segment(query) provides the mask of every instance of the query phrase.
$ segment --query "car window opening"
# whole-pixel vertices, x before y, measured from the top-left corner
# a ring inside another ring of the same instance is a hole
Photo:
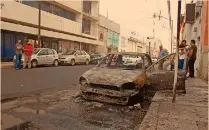
[[[143,69],[144,67],[144,62],[145,64],[144,59],[145,59],[142,55],[132,54],[128,55],[130,54],[110,54],[108,55],[102,59],[101,64],[97,65],[100,67],[107,67],[111,69],[119,68],[122,69],[126,70],[135,69]]]

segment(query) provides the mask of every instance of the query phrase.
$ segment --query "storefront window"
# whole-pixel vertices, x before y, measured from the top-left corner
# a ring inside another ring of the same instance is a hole
[[[82,43],[81,46],[81,50],[83,50],[87,52],[91,51],[90,50],[90,44]]]
[[[74,49],[76,50],[80,50],[80,43],[79,42],[75,42],[74,45]]]
[[[75,48],[72,48],[73,44],[73,42],[71,41],[67,41],[61,40],[63,41],[59,41],[59,53],[63,53],[67,51],[68,50],[72,50]]]
[[[43,38],[43,40],[42,47],[45,48],[50,48],[50,42],[49,38]]]
[[[52,39],[51,42],[51,48],[55,50],[56,51],[58,51],[58,39]]]

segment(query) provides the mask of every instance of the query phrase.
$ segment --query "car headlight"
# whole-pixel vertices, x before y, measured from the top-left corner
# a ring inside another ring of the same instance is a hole
[[[135,81],[135,85],[136,84],[138,88],[140,88],[144,86],[145,83],[146,85],[146,81],[147,77],[146,74],[142,74],[142,75],[136,77]]]
[[[87,84],[87,80],[85,78],[81,77],[80,80],[80,84],[84,86],[88,85]]]
[[[16,56],[14,56],[13,59],[16,60]]]

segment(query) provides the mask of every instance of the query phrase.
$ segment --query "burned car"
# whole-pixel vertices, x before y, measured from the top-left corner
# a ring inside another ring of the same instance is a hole
[[[148,77],[149,82],[148,89],[153,89],[157,91],[160,90],[171,90],[173,89],[174,77],[174,66],[173,68],[175,58],[176,56],[174,52],[173,54],[171,54],[167,55],[160,59],[156,62],[151,65],[151,66],[146,69],[146,73]],[[179,92],[186,93],[185,83],[186,77],[186,70],[184,69],[180,69],[178,70],[177,79],[177,89]]]
[[[109,54],[102,59],[102,60],[95,68],[91,69],[83,74],[79,79],[81,92],[83,93],[84,98],[88,99],[89,100],[93,100],[111,103],[121,104],[124,105],[128,104],[130,99],[137,96],[142,102],[144,95],[144,88],[147,83],[146,70],[147,67],[151,65],[151,61],[150,57],[146,54],[138,53],[112,53],[114,54]],[[132,63],[124,61],[124,57],[127,57],[127,55],[138,55],[142,62],[132,62]],[[148,59],[150,61],[146,62],[144,59]]]
[[[160,59],[156,62],[152,64],[152,61],[149,55],[144,53],[134,53],[122,52],[120,53],[115,53],[109,54],[105,57],[102,60],[96,67],[89,70],[82,75],[79,80],[80,85],[80,89],[84,98],[88,100],[92,100],[109,103],[119,104],[124,105],[128,105],[133,98],[138,100],[139,102],[143,104],[145,94],[145,90],[150,89],[154,89],[155,91],[160,90],[171,89],[173,88],[174,74],[174,70],[171,69],[171,61],[175,60],[175,55],[173,54],[168,55]],[[185,79],[186,75],[185,70],[178,70],[178,76],[177,89],[185,91]],[[140,59],[135,61],[133,60],[124,60],[127,55],[136,55]]]

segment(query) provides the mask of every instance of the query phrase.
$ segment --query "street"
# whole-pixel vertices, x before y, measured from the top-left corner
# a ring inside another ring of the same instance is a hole
[[[99,129],[103,130],[108,129],[113,129],[117,130],[124,129],[133,129],[141,123],[150,104],[150,100],[145,102],[145,111],[142,110],[139,104],[135,106],[123,106],[89,101],[85,100],[81,97],[80,92],[78,85],[78,80],[79,76],[89,69],[95,66],[93,65],[79,65],[77,66],[70,66],[48,67],[42,67],[30,69],[18,70],[14,70],[13,68],[7,69],[2,69],[2,98],[9,98],[17,96],[22,97],[10,101],[2,102],[3,124],[9,122],[4,117],[8,115],[11,115],[24,121],[30,123],[25,126],[29,129],[51,129],[58,130],[56,129],[65,130],[70,129],[79,130],[86,129],[90,130],[95,129]]]
[[[8,69],[2,69],[2,73],[1,88],[2,99],[19,95],[29,92],[32,92],[38,90],[42,90],[54,88],[59,88],[76,87],[77,82],[78,84],[78,79],[80,75],[81,75],[86,71],[95,66],[93,65],[87,65],[89,66],[83,65],[78,65],[76,66],[69,66],[49,67],[41,67],[37,68],[20,70],[16,70],[12,68]]]

